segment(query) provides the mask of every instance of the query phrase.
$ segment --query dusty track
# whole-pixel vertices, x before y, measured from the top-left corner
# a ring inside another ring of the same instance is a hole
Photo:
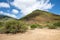
[[[37,29],[33,30],[29,30],[28,32],[22,34],[20,33],[12,35],[14,34],[0,34],[0,40],[60,40],[60,30],[56,30],[52,29],[53,30],[49,29]]]

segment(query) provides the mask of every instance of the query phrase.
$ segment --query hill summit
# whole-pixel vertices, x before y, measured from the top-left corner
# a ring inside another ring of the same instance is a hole
[[[21,19],[21,20],[33,22],[34,23],[35,22],[39,22],[37,23],[42,22],[55,21],[60,21],[60,15],[58,15],[48,12],[40,10],[36,10],[34,11]]]
[[[53,29],[60,28],[60,15],[53,14],[49,12],[38,10],[36,10],[31,13],[20,19],[19,20],[17,19],[12,18],[7,16],[1,15],[0,18],[0,33],[15,33],[22,32],[26,32],[27,29],[31,29],[40,28],[46,28]]]

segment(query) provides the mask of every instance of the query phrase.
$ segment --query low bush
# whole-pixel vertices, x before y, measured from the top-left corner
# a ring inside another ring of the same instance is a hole
[[[57,27],[52,24],[46,26],[50,29],[56,29]]]
[[[57,22],[52,25],[59,27],[60,27],[60,22]]]
[[[20,31],[22,33],[27,31],[28,27],[26,25],[22,25],[19,29],[19,33]]]
[[[2,22],[0,22],[0,26],[3,26],[4,23]]]
[[[31,27],[33,29],[37,28],[37,25],[36,24],[32,24]]]
[[[47,28],[52,29],[56,29],[56,27],[54,26],[50,26]]]
[[[6,27],[2,26],[0,28],[0,33],[6,33],[7,29],[6,31]]]
[[[24,32],[28,29],[25,23],[24,25],[23,23],[16,20],[10,20],[5,22],[4,21],[4,25],[0,27],[0,33],[13,33]]]
[[[31,27],[31,29],[40,28],[42,28],[42,26],[38,24],[32,24]]]
[[[4,22],[0,22],[0,33],[5,33],[6,31],[5,27],[4,26]]]

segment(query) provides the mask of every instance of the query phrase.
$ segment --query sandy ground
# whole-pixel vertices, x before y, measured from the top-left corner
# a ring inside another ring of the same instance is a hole
[[[60,40],[60,30],[55,30],[57,29],[53,30],[55,29],[37,29],[33,30],[30,30],[25,33],[21,34],[22,33],[14,34],[0,34],[0,40]]]

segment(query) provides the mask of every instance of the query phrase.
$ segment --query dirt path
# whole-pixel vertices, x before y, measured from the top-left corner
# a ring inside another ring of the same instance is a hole
[[[5,34],[0,34],[0,40],[60,40],[60,30],[55,30],[51,29],[53,30],[49,29],[37,29],[33,30],[30,30],[27,32],[23,34],[20,33],[12,35],[13,34],[7,34],[9,35]]]

